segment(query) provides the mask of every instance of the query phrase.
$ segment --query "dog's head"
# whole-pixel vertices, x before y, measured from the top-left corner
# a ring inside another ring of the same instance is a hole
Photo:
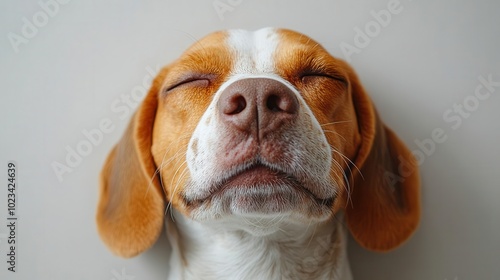
[[[237,30],[214,33],[197,42],[177,60],[161,70],[142,104],[133,117],[125,134],[109,156],[102,170],[97,222],[101,238],[118,255],[133,256],[150,247],[161,232],[167,205],[188,217],[202,223],[211,223],[245,230],[257,235],[270,233],[286,223],[305,227],[331,219],[340,209],[345,211],[348,226],[355,239],[366,248],[382,251],[393,248],[408,238],[417,226],[420,214],[418,166],[409,151],[393,132],[384,126],[354,72],[346,63],[333,57],[317,43],[304,35],[288,30],[266,28],[253,32]],[[254,218],[279,221],[268,229],[256,228],[244,220]]]

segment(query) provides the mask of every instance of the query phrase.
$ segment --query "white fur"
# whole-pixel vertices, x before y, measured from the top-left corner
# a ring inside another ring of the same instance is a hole
[[[228,43],[235,53],[236,64],[233,70],[233,74],[270,74],[274,73],[274,66],[272,56],[278,44],[278,36],[273,28],[265,28],[253,32],[242,30],[233,30],[229,31],[229,36]]]
[[[285,226],[275,233],[264,237],[256,236],[240,230],[227,230],[216,223],[210,225],[202,224],[187,218],[173,209],[173,216],[181,238],[176,240],[174,244],[183,250],[174,250],[171,256],[171,271],[168,279],[205,280],[220,280],[227,279],[250,280],[262,279],[271,280],[305,279],[318,280],[348,280],[352,279],[346,252],[346,230],[339,220],[318,224],[305,228],[298,228],[292,225]],[[264,227],[270,225],[255,219],[246,221]],[[186,266],[179,267],[179,258],[188,260]]]
[[[189,218],[172,209],[174,221],[167,222],[167,228],[177,228],[166,231],[174,248],[171,258],[171,266],[170,279],[270,279],[351,279],[345,251],[345,231],[339,220],[332,220],[330,208],[315,216],[307,215],[306,209],[295,207],[286,212],[259,214],[240,213],[237,205],[226,205],[218,200],[208,205],[204,205],[193,210]],[[278,36],[273,29],[262,29],[254,32],[240,30],[230,31],[228,41],[235,63],[229,78],[215,94],[212,101],[199,122],[189,143],[186,159],[189,171],[190,181],[184,189],[184,195],[189,198],[196,199],[202,198],[210,192],[210,186],[224,178],[228,178],[240,170],[225,170],[216,159],[225,150],[220,144],[229,133],[222,130],[221,121],[216,113],[216,104],[225,88],[238,80],[253,78],[266,78],[275,80],[287,86],[295,95],[299,103],[299,107],[296,125],[286,131],[283,142],[288,146],[291,159],[286,166],[287,172],[308,180],[313,185],[316,192],[323,198],[335,196],[337,186],[331,179],[329,174],[332,160],[330,147],[320,125],[298,90],[276,73],[272,58],[278,44]],[[273,190],[264,186],[250,191],[266,194]]]

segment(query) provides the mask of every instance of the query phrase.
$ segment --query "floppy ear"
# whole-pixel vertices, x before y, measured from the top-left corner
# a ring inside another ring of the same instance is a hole
[[[364,91],[355,74],[351,71],[351,89],[362,140],[355,162],[361,173],[355,174],[353,188],[351,194],[351,202],[346,207],[346,217],[348,226],[355,240],[365,248],[377,251],[385,251],[395,248],[410,237],[418,225],[420,217],[420,182],[418,168],[415,158],[397,135],[384,125],[379,118],[371,101]]]
[[[158,178],[155,173],[156,167],[151,153],[152,133],[157,107],[159,90],[164,77],[163,72],[155,78],[151,89],[136,113],[132,118],[124,135],[108,156],[101,172],[100,183],[100,197],[97,212],[97,227],[101,238],[113,253],[123,257],[132,257],[142,252],[152,246],[158,237],[162,229],[164,221],[164,201],[162,189]]]

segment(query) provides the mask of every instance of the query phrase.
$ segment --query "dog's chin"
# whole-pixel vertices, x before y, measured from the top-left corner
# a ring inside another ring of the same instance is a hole
[[[322,218],[331,214],[334,197],[323,199],[319,198],[293,176],[261,165],[254,165],[232,176],[211,188],[209,193],[201,198],[197,197],[193,199],[186,195],[182,197],[187,207],[196,219],[211,220],[229,216],[254,217],[261,218],[287,215],[302,216],[306,219],[311,218]],[[193,185],[189,185],[190,189],[198,189]]]
[[[266,235],[272,232],[275,226],[279,228],[280,223],[288,223],[309,224],[313,221],[324,221],[332,216],[332,209],[333,199],[325,200],[320,200],[305,191],[297,189],[297,186],[280,182],[281,184],[249,185],[233,185],[222,190],[212,195],[208,198],[196,204],[189,205],[189,215],[193,219],[202,222],[229,222],[238,224],[238,222],[243,224],[243,228],[255,235]]]
[[[228,188],[212,197],[210,202],[215,209],[223,209],[233,215],[250,216],[266,216],[268,215],[273,216],[277,214],[285,214],[296,211],[300,212],[305,205],[311,202],[305,195],[295,190],[291,185],[285,184],[268,184],[266,185],[249,186],[245,185]]]

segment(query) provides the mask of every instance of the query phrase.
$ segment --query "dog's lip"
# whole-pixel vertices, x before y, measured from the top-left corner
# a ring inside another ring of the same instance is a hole
[[[272,185],[281,183],[285,183],[295,185],[297,181],[292,177],[283,172],[276,170],[274,170],[264,165],[260,164],[255,164],[248,167],[225,180],[221,183],[219,188],[217,189],[215,193],[224,191],[231,188],[240,187],[242,188],[247,187],[251,187],[259,185]]]
[[[335,198],[333,197],[323,199],[318,197],[305,187],[292,175],[277,169],[258,162],[259,163],[252,164],[238,172],[216,184],[210,189],[210,193],[205,197],[197,200],[195,204],[202,203],[213,197],[221,194],[225,191],[230,189],[237,188],[241,189],[265,186],[266,187],[272,187],[278,185],[286,185],[291,187],[295,190],[304,194],[312,198],[317,204],[332,207]]]

